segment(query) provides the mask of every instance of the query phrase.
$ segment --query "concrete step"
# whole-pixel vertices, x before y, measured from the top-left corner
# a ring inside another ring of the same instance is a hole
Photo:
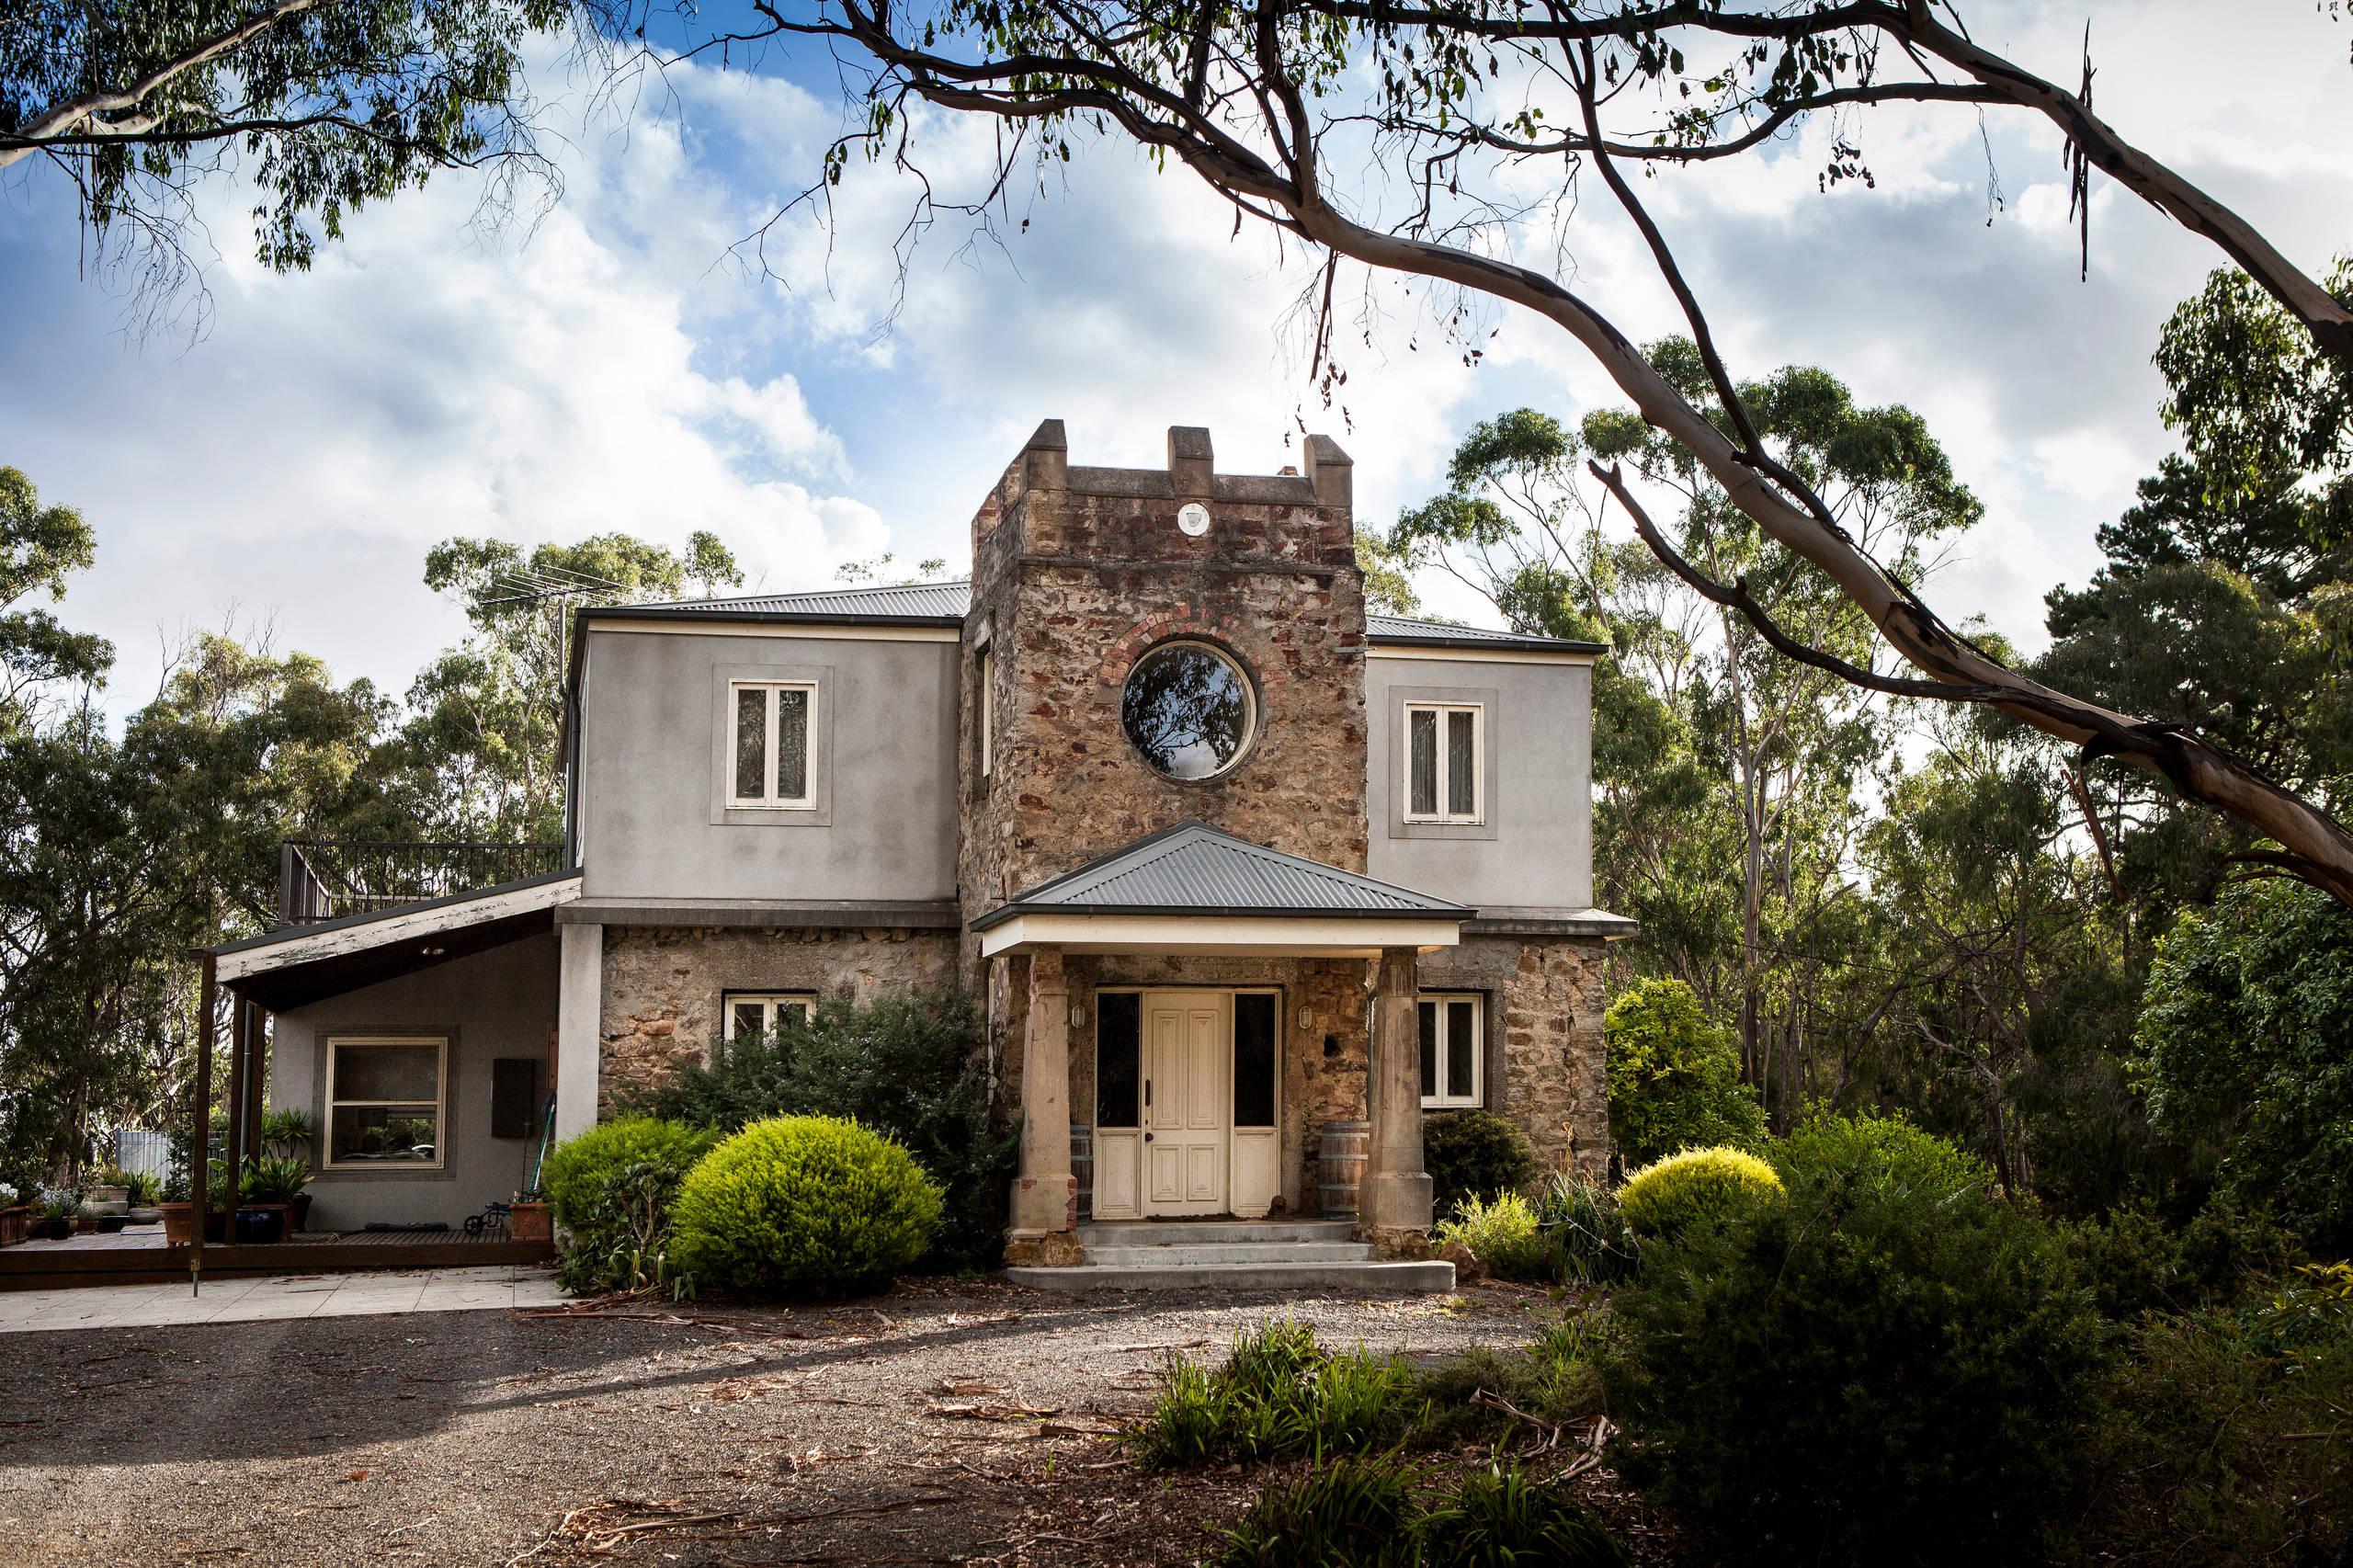
[[[1088,1223],[1077,1227],[1076,1237],[1088,1251],[1103,1246],[1219,1245],[1246,1243],[1314,1243],[1348,1242],[1353,1238],[1354,1222],[1313,1221],[1192,1221]]]
[[[1120,1267],[1128,1266],[1185,1267],[1227,1264],[1311,1264],[1371,1261],[1375,1251],[1370,1244],[1341,1241],[1313,1241],[1306,1242],[1248,1242],[1211,1244],[1086,1245],[1084,1252],[1088,1266]]]
[[[1138,1264],[1071,1267],[1009,1267],[1004,1272],[1008,1282],[1034,1289],[1067,1292],[1098,1290],[1157,1290],[1207,1288],[1283,1290],[1351,1289],[1405,1294],[1448,1291],[1455,1287],[1454,1265],[1445,1262],[1357,1262],[1303,1263]]]

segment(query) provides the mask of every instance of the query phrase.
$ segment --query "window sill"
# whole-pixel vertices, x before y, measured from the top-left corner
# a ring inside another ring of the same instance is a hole
[[[1473,840],[1495,840],[1499,836],[1494,823],[1450,823],[1407,821],[1393,821],[1389,824],[1388,836],[1397,839]]]
[[[757,807],[719,806],[710,814],[710,825],[766,826],[770,827],[829,827],[833,825],[831,811],[813,805],[798,807]]]

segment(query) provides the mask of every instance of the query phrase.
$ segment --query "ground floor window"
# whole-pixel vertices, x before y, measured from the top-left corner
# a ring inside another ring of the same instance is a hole
[[[347,1037],[329,1040],[327,1057],[328,1166],[392,1166],[438,1168],[443,1164],[441,1127],[446,1107],[448,1040],[442,1037]]]
[[[817,1000],[813,992],[769,993],[727,993],[723,999],[726,1036],[731,1041],[767,1039],[787,1025],[807,1026]]]
[[[1427,1108],[1480,1106],[1483,1100],[1482,998],[1475,994],[1444,995],[1423,993],[1417,1004],[1422,1104]]]

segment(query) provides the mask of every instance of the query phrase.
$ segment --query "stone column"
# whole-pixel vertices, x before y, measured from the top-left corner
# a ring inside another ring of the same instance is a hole
[[[1081,1260],[1074,1235],[1075,1182],[1072,1172],[1069,1100],[1069,1002],[1063,954],[1058,948],[1033,949],[1029,960],[1029,989],[1021,1083],[1022,1116],[1019,1175],[1014,1187],[1007,1264],[1036,1266],[1077,1265]]]
[[[1414,949],[1383,949],[1380,963],[1368,1064],[1367,1116],[1370,1122],[1370,1148],[1359,1197],[1358,1233],[1389,1255],[1424,1250],[1433,1216],[1432,1178],[1425,1172],[1417,1020],[1417,954]]]

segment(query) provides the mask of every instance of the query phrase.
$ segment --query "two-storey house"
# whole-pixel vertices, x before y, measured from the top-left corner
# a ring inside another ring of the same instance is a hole
[[[269,1099],[310,1111],[320,1128],[314,1225],[454,1220],[519,1184],[542,1096],[565,1137],[716,1042],[824,997],[952,986],[983,998],[998,1103],[1022,1125],[1020,1174],[1008,1201],[1009,1258],[1027,1267],[1078,1264],[1077,1221],[1341,1217],[1383,1254],[1413,1256],[1432,1218],[1421,1142],[1425,1112],[1481,1106],[1518,1120],[1546,1162],[1597,1168],[1608,1149],[1599,957],[1631,925],[1592,907],[1589,805],[1591,645],[1368,614],[1354,548],[1350,460],[1326,437],[1308,438],[1300,472],[1219,474],[1207,430],[1172,429],[1165,470],[1074,467],[1059,420],[1045,423],[974,515],[971,582],[593,608],[577,614],[566,702],[567,828],[561,869],[431,901],[344,913],[333,878],[289,855],[290,909],[325,915],[217,951],[220,981],[274,1018]]]

